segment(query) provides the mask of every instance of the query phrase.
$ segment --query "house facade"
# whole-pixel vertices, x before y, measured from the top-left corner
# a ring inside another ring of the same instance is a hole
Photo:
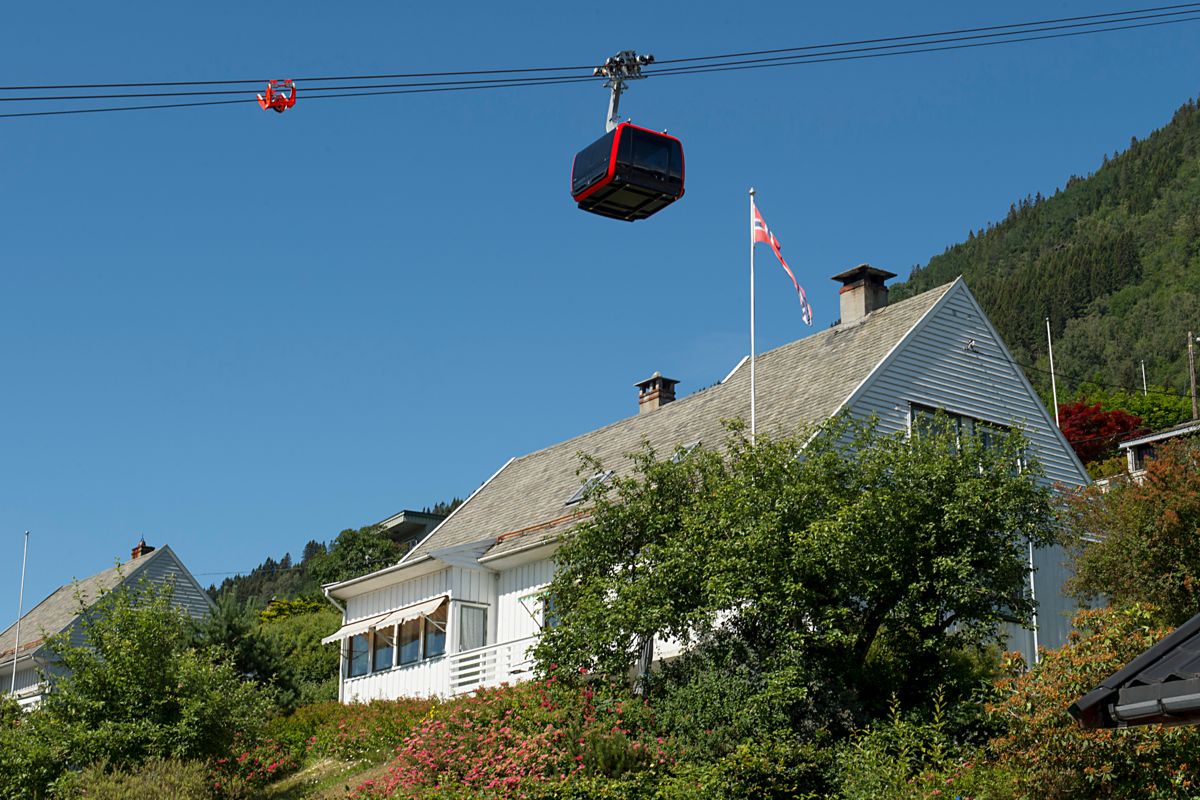
[[[46,648],[47,640],[56,634],[67,633],[75,646],[83,642],[81,624],[87,612],[102,595],[123,585],[135,586],[143,580],[153,585],[171,584],[173,601],[195,619],[206,617],[214,606],[211,600],[169,546],[151,547],[143,540],[131,550],[130,560],[84,579],[60,587],[0,634],[0,689],[17,700],[22,707],[34,706],[42,700],[47,688],[42,676],[60,671]]]
[[[577,473],[580,452],[596,457],[608,469],[628,469],[626,455],[648,441],[661,454],[698,443],[720,447],[725,440],[724,419],[749,419],[749,368],[743,359],[720,384],[675,401],[674,382],[657,374],[639,384],[639,414],[506,463],[396,565],[324,588],[327,597],[343,612],[343,626],[325,640],[342,647],[340,699],[347,702],[406,696],[453,695],[531,675],[530,647],[554,614],[546,595],[559,539],[584,517],[584,482]],[[834,277],[841,283],[841,324],[758,356],[755,363],[758,431],[785,436],[845,411],[859,418],[875,417],[882,432],[909,431],[933,410],[944,410],[964,431],[981,427],[1022,429],[1049,486],[1081,487],[1088,475],[962,279],[889,306],[884,281],[894,274],[863,265]],[[1030,551],[1032,593],[1039,607],[1034,629],[1012,628],[1008,644],[1032,661],[1039,647],[1056,647],[1065,642],[1074,605],[1060,593],[1066,573],[1064,552],[1055,547]],[[655,642],[657,659],[675,654],[670,642]]]

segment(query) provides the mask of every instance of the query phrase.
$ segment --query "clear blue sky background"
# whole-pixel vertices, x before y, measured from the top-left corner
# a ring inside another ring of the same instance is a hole
[[[59,585],[108,567],[143,535],[152,544],[170,543],[204,584],[394,513],[470,493],[505,460],[635,413],[633,382],[661,369],[687,393],[719,381],[747,350],[747,190],[750,185],[816,309],[814,328],[802,326],[794,292],[764,247],[759,258],[759,340],[764,350],[824,328],[837,317],[835,272],[864,261],[902,274],[1005,212],[1014,199],[1056,187],[1159,126],[1200,86],[1199,24],[901,58],[641,81],[624,97],[623,114],[684,139],[688,168],[687,196],[650,221],[628,225],[576,211],[567,191],[571,156],[601,133],[607,92],[590,85],[305,102],[282,116],[244,106],[0,121],[0,621],[15,617],[23,530],[32,530],[25,608]],[[464,2],[24,3],[7,8],[0,32],[0,84],[229,79],[596,63],[626,47],[668,58],[919,32],[1126,9],[1127,2],[696,2],[612,4]]]

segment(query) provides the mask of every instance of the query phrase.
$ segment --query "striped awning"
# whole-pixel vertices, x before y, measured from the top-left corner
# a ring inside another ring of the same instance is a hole
[[[448,601],[448,596],[443,595],[390,612],[374,627],[385,627],[399,624],[418,617],[430,615]]]
[[[388,614],[385,613],[345,624],[334,633],[322,639],[320,643],[325,644],[331,643],[364,633],[373,627],[377,627],[380,623]]]
[[[345,624],[334,633],[321,640],[323,644],[331,643],[364,633],[372,628],[390,627],[418,617],[430,615],[448,601],[448,596],[443,595],[431,599],[407,606],[393,611]]]

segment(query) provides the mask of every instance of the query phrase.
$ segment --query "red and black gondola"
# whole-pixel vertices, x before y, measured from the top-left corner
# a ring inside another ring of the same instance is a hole
[[[618,125],[575,156],[572,172],[572,194],[580,209],[611,218],[629,221],[645,219],[679,199],[684,194],[684,165],[682,144],[678,138],[624,122]]]

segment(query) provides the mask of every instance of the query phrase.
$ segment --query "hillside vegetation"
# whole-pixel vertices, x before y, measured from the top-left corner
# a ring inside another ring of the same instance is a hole
[[[1188,329],[1200,329],[1200,108],[1191,100],[1177,111],[1169,124],[1111,158],[1105,156],[1101,167],[1086,179],[1073,176],[1052,197],[1030,196],[1013,204],[1007,217],[914,269],[908,280],[892,287],[892,299],[900,299],[963,276],[1034,385],[1049,398],[1045,318],[1050,316],[1061,399],[1087,391],[1087,384],[1141,391],[1140,360],[1145,359],[1148,382],[1166,392],[1184,395],[1188,389],[1186,338]]]

